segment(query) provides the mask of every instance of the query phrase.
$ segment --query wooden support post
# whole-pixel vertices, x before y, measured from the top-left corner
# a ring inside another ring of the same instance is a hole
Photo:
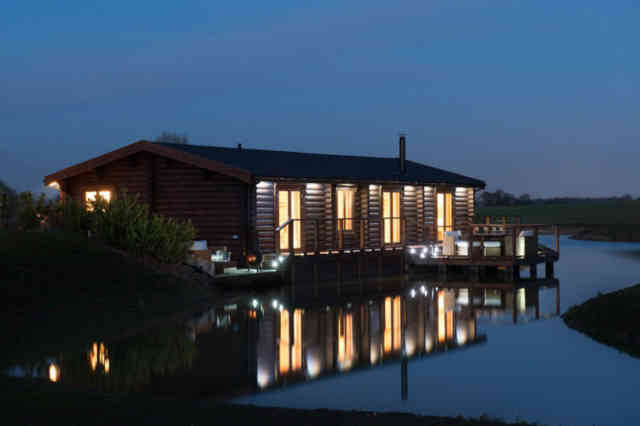
[[[555,225],[554,227],[555,241],[555,250],[558,258],[559,258],[560,242],[560,229],[559,225]]]
[[[318,297],[319,289],[319,281],[318,264],[318,260],[319,259],[315,258],[312,265],[313,283],[313,291],[314,297]]]
[[[537,279],[537,263],[534,263],[529,265],[530,278],[533,279]]]
[[[446,264],[439,264],[438,267],[438,279],[443,282],[446,282],[448,278],[447,275],[448,269]]]
[[[320,228],[318,219],[314,219],[314,228],[315,226],[314,235],[314,252],[317,256],[318,255],[320,251],[319,242],[319,236]]]
[[[553,279],[554,277],[554,264],[552,261],[548,261],[545,265],[545,278],[548,279]]]
[[[516,262],[516,252],[517,244],[516,246],[517,231],[515,227],[512,228],[511,237],[511,245],[512,263],[515,264]]]
[[[476,283],[480,281],[480,266],[476,265],[472,265],[469,270],[471,275],[470,279],[472,280],[470,281]]]

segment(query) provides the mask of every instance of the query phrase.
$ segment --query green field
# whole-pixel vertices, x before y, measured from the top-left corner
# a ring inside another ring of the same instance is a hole
[[[478,209],[478,216],[481,218],[485,216],[521,216],[524,223],[559,224],[575,224],[598,225],[602,224],[613,225],[640,225],[640,200],[595,200],[570,203],[556,204],[535,204],[523,206],[506,206],[484,207]]]
[[[25,356],[37,358],[74,346],[82,347],[94,340],[112,338],[132,328],[140,327],[148,321],[161,318],[185,309],[210,296],[210,291],[167,274],[161,274],[145,267],[139,263],[80,235],[57,232],[0,232],[0,269],[2,276],[0,283],[0,345],[3,349],[0,358],[0,365],[25,360]]]

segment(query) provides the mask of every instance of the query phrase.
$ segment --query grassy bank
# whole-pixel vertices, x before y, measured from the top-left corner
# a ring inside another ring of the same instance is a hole
[[[75,346],[83,347],[93,341],[117,336],[125,330],[184,309],[210,296],[210,292],[203,287],[182,280],[172,275],[159,273],[80,235],[58,232],[0,232],[0,269],[2,273],[0,284],[0,345],[3,349],[0,362],[7,364],[29,356],[35,359]]]
[[[564,229],[576,234],[578,239],[617,241],[640,241],[640,200],[594,200],[570,203],[550,204],[535,204],[523,206],[495,206],[478,208],[479,217],[490,216],[521,216],[524,223],[555,224],[570,225]],[[576,226],[572,231],[571,225]]]
[[[534,223],[551,224],[555,223],[570,224],[607,224],[636,225],[640,224],[640,200],[594,200],[581,202],[554,204],[536,204],[521,206],[496,206],[479,208],[477,213],[481,216],[521,216],[526,223]]]
[[[640,284],[610,293],[598,295],[582,304],[571,308],[562,317],[568,326],[581,332],[602,343],[612,346],[633,356],[640,357],[640,332],[637,326],[638,318],[640,318]]]
[[[0,377],[0,399],[7,405],[2,414],[3,424],[67,425],[71,424],[116,425],[248,425],[257,424],[266,426],[301,425],[369,425],[373,426],[422,425],[459,425],[478,426],[505,425],[502,421],[486,418],[474,419],[418,416],[404,413],[390,413],[350,412],[323,410],[304,410],[211,403],[204,401],[196,401],[154,398],[139,394],[129,395],[89,393],[43,382],[14,380]]]

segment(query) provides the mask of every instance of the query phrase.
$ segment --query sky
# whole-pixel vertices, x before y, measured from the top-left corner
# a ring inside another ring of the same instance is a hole
[[[304,1],[87,1],[14,1],[3,5],[0,22],[0,178],[19,190],[41,190],[42,176],[141,139],[153,139],[163,131],[186,133],[193,144],[274,149],[343,154],[397,156],[398,132],[407,132],[407,158],[486,180],[489,189],[536,196],[602,196],[628,194],[639,196],[640,88],[640,5],[631,1],[572,0],[554,1],[438,1]]]

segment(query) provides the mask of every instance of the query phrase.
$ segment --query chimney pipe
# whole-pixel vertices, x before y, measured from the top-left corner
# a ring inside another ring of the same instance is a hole
[[[238,143],[237,147],[240,152],[242,149],[242,144],[240,143]]]
[[[406,164],[406,135],[404,134],[400,134],[399,139],[399,162],[400,170],[401,174],[405,175],[407,171]]]

